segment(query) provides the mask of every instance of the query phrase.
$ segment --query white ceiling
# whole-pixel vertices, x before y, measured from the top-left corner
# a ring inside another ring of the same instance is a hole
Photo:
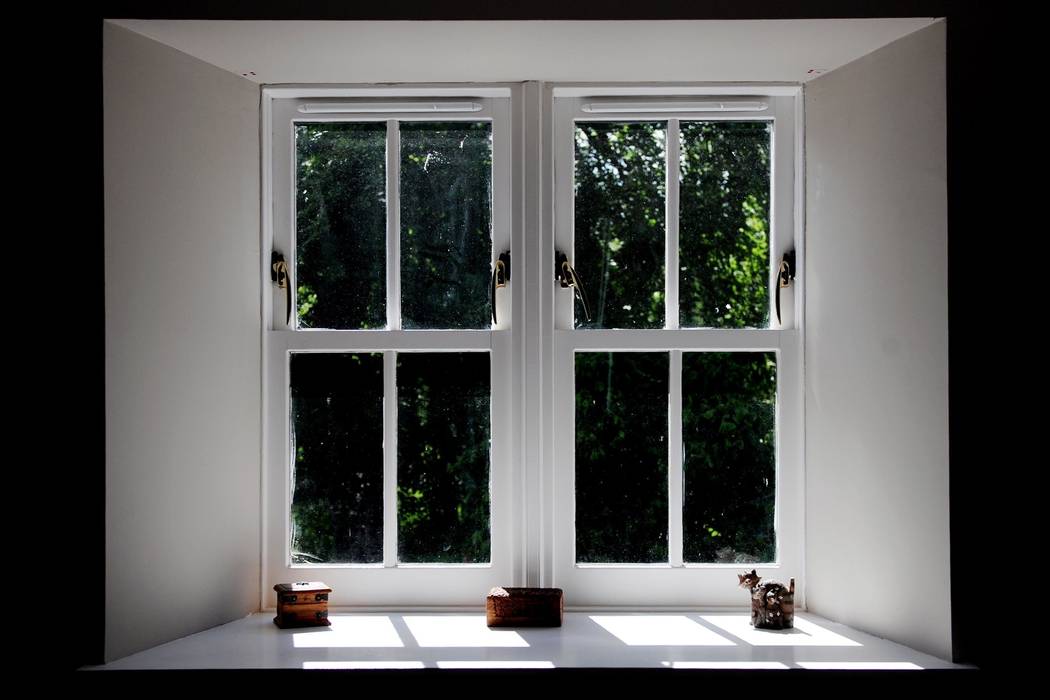
[[[526,80],[575,81],[651,81],[802,82],[839,67],[936,21],[932,18],[879,18],[871,19],[619,21],[276,21],[116,20],[112,22],[258,83],[511,82]]]

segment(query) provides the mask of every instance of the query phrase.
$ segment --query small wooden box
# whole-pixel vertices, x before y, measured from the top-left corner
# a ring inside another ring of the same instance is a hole
[[[527,588],[497,587],[490,590],[486,600],[487,625],[499,627],[512,626],[559,627],[563,624],[564,606],[563,590],[558,588]]]
[[[297,582],[293,583],[281,583],[274,586],[277,596],[277,615],[274,619],[274,623],[281,628],[324,626],[331,624],[328,618],[328,601],[331,588],[322,582]]]

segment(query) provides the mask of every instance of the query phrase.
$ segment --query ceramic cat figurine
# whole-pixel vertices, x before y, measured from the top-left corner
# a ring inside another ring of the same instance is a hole
[[[761,578],[754,569],[750,573],[738,574],[740,587],[749,589],[751,593],[751,625],[757,628],[768,629],[793,629],[793,609],[794,580],[792,577],[788,586],[774,581],[760,583]]]

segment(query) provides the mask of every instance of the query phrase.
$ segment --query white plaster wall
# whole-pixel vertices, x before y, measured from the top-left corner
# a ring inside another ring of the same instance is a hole
[[[951,656],[949,581],[947,243],[946,202],[945,27],[941,22],[904,38],[806,85],[807,238],[806,243],[807,604],[818,614],[947,659]]]
[[[931,23],[932,17],[781,20],[401,21],[120,20],[114,22],[259,83],[510,82],[525,80],[564,81],[807,81],[816,74],[809,71],[832,70]],[[604,8],[596,3],[595,15]]]
[[[259,212],[259,86],[125,29],[103,25],[106,337],[106,661],[238,618],[256,609],[259,598],[260,366]]]

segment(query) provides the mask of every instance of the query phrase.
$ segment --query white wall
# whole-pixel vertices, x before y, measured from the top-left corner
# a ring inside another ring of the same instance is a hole
[[[807,239],[806,373],[807,446],[807,604],[813,612],[944,658],[950,658],[947,367],[948,363],[945,90],[945,27],[941,22],[902,39],[806,85]]]
[[[780,20],[406,21],[114,20],[118,24],[259,83],[514,82],[525,80],[564,81],[712,81],[805,82],[821,71],[830,71],[931,23],[932,17]]]
[[[260,305],[259,272],[259,86],[124,29],[107,24],[103,26],[106,334],[106,660],[112,659],[240,617],[256,609],[259,598]]]

